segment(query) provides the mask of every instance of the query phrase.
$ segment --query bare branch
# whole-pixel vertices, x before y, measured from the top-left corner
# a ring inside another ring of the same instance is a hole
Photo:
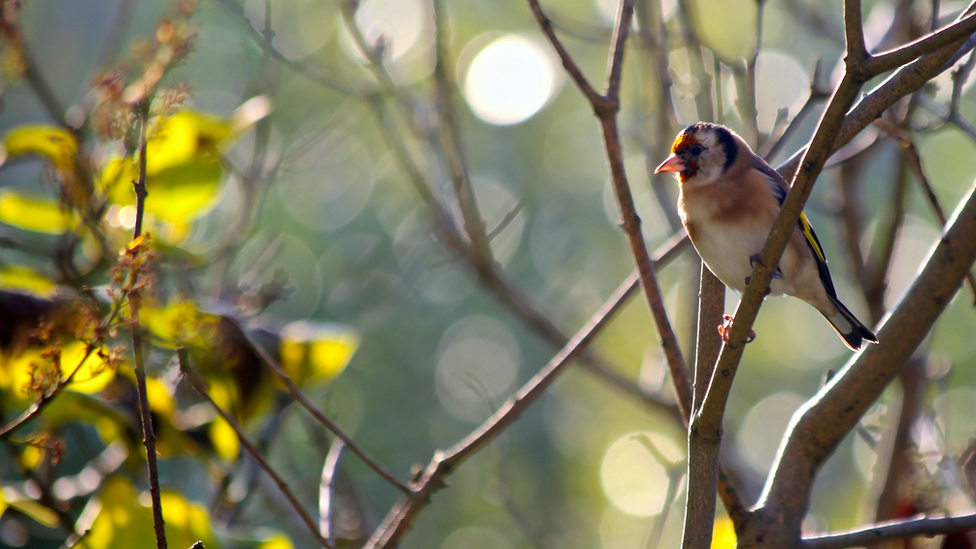
[[[956,214],[927,260],[922,271],[897,306],[886,318],[877,335],[884,345],[872,346],[857,355],[809,402],[796,413],[785,442],[775,463],[757,511],[764,517],[778,517],[778,522],[795,525],[787,532],[779,528],[766,533],[786,543],[799,537],[799,524],[806,512],[807,501],[817,472],[822,464],[842,440],[857,424],[862,416],[896,375],[927,334],[936,320],[958,291],[976,257],[976,239],[970,238],[976,229],[976,192],[971,192]]]
[[[937,518],[920,516],[914,518],[887,522],[850,530],[807,537],[802,540],[801,549],[839,549],[866,546],[885,541],[920,536],[932,537],[933,536],[966,531],[976,528],[976,514],[941,517]]]
[[[323,467],[320,483],[319,498],[319,527],[321,535],[331,544],[335,545],[336,529],[334,523],[334,518],[336,507],[335,494],[336,486],[336,475],[345,444],[338,438],[333,441]]]
[[[137,288],[127,294],[130,311],[135,375],[136,374],[143,441],[147,454],[147,463],[157,549],[167,549],[162,509],[154,431],[146,384],[145,357],[139,315],[141,296]],[[142,225],[144,216],[146,192],[147,132],[149,103],[150,99],[146,99],[137,107],[140,129],[139,164],[138,181],[134,182],[136,198],[136,216],[132,243],[129,252],[133,254],[133,261],[136,261],[141,250]],[[140,270],[137,263],[131,268],[131,277],[138,277]],[[135,281],[132,286],[137,287]]]
[[[241,5],[231,0],[213,0],[226,12],[231,15],[234,22],[238,24],[253,41],[260,48],[274,59],[303,77],[317,84],[343,94],[363,98],[371,96],[375,91],[363,84],[359,84],[353,87],[340,82],[324,70],[314,68],[304,63],[290,59],[274,47],[270,41],[265,39],[263,32],[254,27]]]
[[[897,49],[874,56],[866,62],[866,68],[870,74],[877,75],[905,64],[923,55],[934,51],[946,45],[967,37],[976,31],[976,15],[971,15],[965,18],[929,35]]]
[[[551,20],[541,6],[538,0],[526,0],[536,20],[555,49],[563,66],[585,97],[593,104],[602,102],[603,98],[590,84],[572,57],[562,44],[555,32]]]
[[[334,422],[329,419],[309,401],[273,357],[260,345],[250,339],[240,326],[236,326],[251,348],[257,355],[276,375],[285,387],[286,391],[320,423],[348,446],[351,451],[355,454],[369,467],[377,474],[397,489],[406,494],[411,494],[412,490],[396,478],[365,452],[365,450],[339,428]]]
[[[549,363],[526,383],[523,387],[476,430],[448,450],[436,452],[432,460],[418,480],[412,483],[413,493],[393,508],[367,544],[366,549],[386,548],[396,544],[409,527],[416,516],[436,491],[443,487],[445,479],[455,468],[481,447],[492,440],[516,421],[526,409],[533,404],[574,359],[581,357],[586,348],[636,291],[638,284],[636,275],[632,275],[618,289]],[[656,256],[659,261],[675,253],[675,249],[688,241],[685,236],[679,240],[665,245]]]
[[[331,549],[335,547],[319,532],[317,525],[294,495],[284,480],[267,461],[255,445],[251,442],[235,419],[218,405],[212,398],[209,393],[205,382],[192,367],[189,360],[189,356],[185,348],[179,348],[178,355],[180,370],[193,387],[211,406],[220,417],[229,424],[236,434],[242,446],[272,479],[282,494],[286,498],[305,525],[321,545]]]
[[[932,78],[948,68],[946,64],[958,52],[964,41],[960,40],[952,43],[936,51],[922,56],[911,63],[899,69],[869,93],[862,97],[846,116],[833,144],[832,152],[836,152],[849,142],[890,107],[901,98],[918,90]],[[800,160],[807,150],[803,148],[778,167],[777,171],[788,181],[792,178],[800,164]],[[967,15],[976,9],[975,3],[966,10]],[[925,97],[919,97],[919,103],[926,107]]]
[[[711,547],[718,478],[716,472],[719,460],[721,438],[707,438],[700,436],[698,431],[690,428],[688,436],[688,453],[687,474],[689,481],[686,497],[682,549]],[[701,411],[722,343],[716,328],[721,324],[725,303],[725,287],[702,261],[700,278],[697,352],[696,356],[693,417]],[[742,509],[735,513],[741,521]],[[742,528],[738,522],[734,522],[737,528]]]
[[[845,36],[846,38],[846,60],[849,66],[852,64],[859,64],[869,56],[865,44],[863,30],[861,0],[845,0],[844,5]]]

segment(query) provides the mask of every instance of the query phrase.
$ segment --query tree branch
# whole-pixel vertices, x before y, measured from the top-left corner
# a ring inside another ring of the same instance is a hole
[[[135,376],[136,374],[143,441],[147,454],[147,463],[157,549],[167,549],[162,509],[154,431],[147,391],[144,350],[139,315],[141,300],[138,279],[141,270],[138,261],[142,245],[141,239],[146,195],[147,134],[149,99],[146,99],[137,106],[140,129],[139,162],[139,180],[134,182],[136,198],[136,216],[133,234],[133,242],[125,252],[132,255],[129,276],[133,278],[131,289],[127,296],[130,310]]]
[[[178,348],[178,357],[180,370],[193,387],[196,392],[207,401],[218,415],[229,424],[236,434],[242,446],[271,478],[306,526],[319,543],[330,549],[334,547],[319,531],[315,522],[294,495],[284,480],[267,461],[255,445],[251,442],[235,419],[218,405],[210,396],[205,382],[190,365],[189,357],[185,348]]]
[[[924,268],[893,311],[889,314],[878,332],[882,345],[871,346],[857,355],[809,402],[797,411],[769,478],[757,512],[770,519],[796,526],[787,533],[780,529],[769,531],[784,543],[799,539],[799,524],[806,513],[810,491],[819,468],[897,374],[957,292],[976,257],[976,240],[970,237],[976,233],[976,192],[972,192],[956,214],[926,261]]]
[[[890,540],[920,536],[932,536],[966,531],[976,528],[976,513],[966,515],[935,518],[925,516],[921,516],[905,520],[890,521],[861,528],[807,537],[802,540],[801,549],[843,549],[849,547],[866,546]]]
[[[540,27],[546,35],[553,46],[563,66],[574,82],[586,98],[593,104],[602,102],[603,98],[592,86],[586,78],[582,71],[556,35],[550,18],[543,9],[538,0],[527,0],[528,5]]]
[[[866,67],[871,74],[877,75],[905,64],[923,55],[934,51],[946,45],[967,37],[976,31],[976,15],[971,15],[929,35],[891,51],[876,55],[866,62]]]
[[[257,355],[276,375],[285,387],[286,391],[320,423],[348,446],[351,451],[355,454],[371,469],[378,475],[407,496],[412,493],[412,489],[401,482],[384,468],[374,459],[357,443],[345,433],[332,421],[312,404],[284,371],[280,365],[260,344],[253,342],[241,328],[237,326],[245,340]]]

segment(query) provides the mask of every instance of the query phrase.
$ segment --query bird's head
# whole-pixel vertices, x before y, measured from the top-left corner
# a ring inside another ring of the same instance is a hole
[[[709,184],[721,178],[735,163],[740,154],[741,147],[745,145],[744,141],[727,128],[717,124],[699,122],[684,129],[677,137],[672,146],[670,156],[656,168],[655,173],[671,172],[676,173],[683,186],[699,186]]]

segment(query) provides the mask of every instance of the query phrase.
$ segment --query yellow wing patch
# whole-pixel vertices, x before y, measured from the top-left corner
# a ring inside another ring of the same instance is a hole
[[[826,263],[825,255],[821,247],[805,214],[806,213],[801,213],[800,220],[799,220],[803,234],[809,244],[817,256],[819,261]]]

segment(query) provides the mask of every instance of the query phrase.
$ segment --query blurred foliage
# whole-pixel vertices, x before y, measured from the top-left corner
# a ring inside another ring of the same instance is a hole
[[[522,2],[446,1],[445,66],[457,137],[440,125],[445,105],[436,92],[434,7],[423,0],[362,0],[348,19],[340,2],[297,0],[142,1],[52,0],[4,10],[0,188],[0,411],[6,426],[41,402],[41,415],[1,438],[0,546],[58,547],[78,533],[91,548],[152,547],[153,535],[131,351],[130,293],[141,295],[140,327],[149,342],[146,359],[170,547],[287,549],[318,546],[279,491],[244,450],[235,430],[181,376],[175,350],[184,347],[214,402],[232,416],[314,516],[332,436],[297,406],[257,351],[267,350],[311,401],[400,480],[469,433],[550,359],[556,349],[513,312],[450,245],[438,223],[466,227],[451,162],[459,158],[496,267],[536,308],[569,334],[578,329],[631,271],[597,127]],[[455,472],[403,541],[403,548],[622,548],[679,544],[684,486],[667,502],[668,470],[648,445],[674,465],[685,458],[682,426],[573,367],[520,421]],[[673,232],[675,184],[649,175],[680,126],[709,116],[733,127],[761,150],[805,104],[812,86],[827,87],[843,53],[841,5],[800,0],[637,2],[662,24],[638,29],[628,43],[621,118],[628,172],[649,247],[665,243]],[[789,417],[849,355],[816,311],[795,300],[770,300],[760,316],[726,416],[728,461],[747,503],[757,498]],[[924,347],[923,401],[913,420],[910,469],[901,498],[922,511],[956,511],[974,505],[956,470],[976,433],[975,317],[964,289]],[[838,292],[860,317],[869,318],[849,243],[872,259],[883,247],[903,166],[900,143],[873,130],[850,150],[847,164],[826,169],[806,209],[827,251]],[[825,467],[807,520],[812,531],[850,527],[872,519],[879,479],[878,450],[897,420],[901,392],[893,388]],[[660,349],[643,301],[633,300],[593,345],[608,365],[660,401],[674,402]],[[929,111],[914,108],[906,127],[947,213],[972,187],[976,171],[973,141]],[[358,546],[400,495],[349,453],[335,473],[334,528],[341,545]],[[593,83],[602,78],[616,1],[554,0],[545,4],[568,48]],[[910,183],[883,294],[885,308],[897,302],[941,229],[922,193]],[[908,41],[927,29],[928,2],[865,1],[865,34],[871,47]],[[691,251],[658,271],[667,305],[687,357],[693,340],[699,263]],[[146,113],[145,238],[133,242],[142,112]],[[783,161],[808,140],[823,106],[817,101],[771,162]],[[954,86],[949,70],[923,92],[927,99],[946,104]],[[746,65],[755,56],[755,120],[744,114]],[[960,116],[976,118],[976,98],[968,81],[957,99]],[[719,518],[712,547],[733,547],[734,537],[727,519]],[[841,213],[856,206],[859,233],[848,239]],[[685,21],[698,33],[704,56],[686,40]],[[946,19],[964,5],[944,0],[939,14]],[[762,50],[756,53],[756,18],[763,16]],[[357,41],[385,62],[372,68]],[[653,45],[662,30],[669,38],[662,53]],[[821,82],[810,82],[818,59]]]

